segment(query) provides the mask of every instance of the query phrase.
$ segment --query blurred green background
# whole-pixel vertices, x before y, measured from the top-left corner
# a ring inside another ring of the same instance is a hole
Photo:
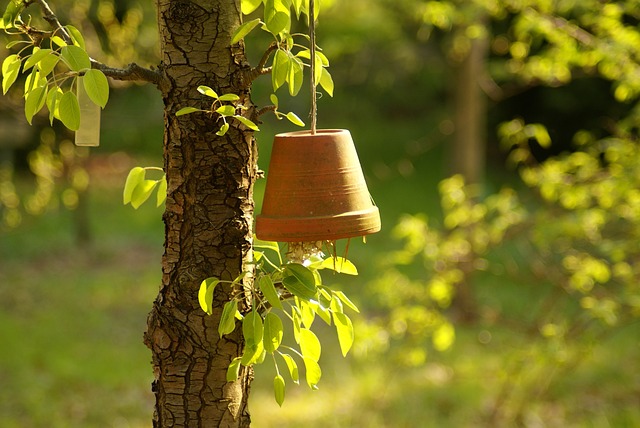
[[[473,294],[471,314],[468,306],[456,304],[455,290],[445,292],[453,304],[426,297],[442,269],[417,253],[404,262],[398,261],[412,239],[425,239],[424,247],[448,243],[453,229],[446,226],[448,210],[440,195],[441,182],[456,169],[450,165],[455,113],[457,35],[436,23],[434,10],[458,3],[413,0],[333,1],[320,18],[319,43],[330,60],[336,95],[319,99],[319,127],[351,130],[370,190],[382,214],[383,231],[350,245],[349,256],[361,272],[357,278],[328,277],[359,304],[354,352],[343,360],[333,331],[319,327],[323,341],[323,376],[319,392],[289,385],[282,409],[273,400],[271,368],[259,366],[249,402],[254,427],[460,427],[493,426],[559,427],[640,427],[640,353],[638,316],[638,247],[633,234],[626,235],[625,253],[610,263],[612,273],[621,262],[631,267],[622,288],[610,288],[627,299],[603,316],[585,316],[586,296],[604,300],[604,295],[570,289],[565,260],[540,250],[521,229],[473,256],[463,284]],[[0,238],[0,427],[150,427],[152,407],[150,353],[141,342],[147,315],[158,290],[163,239],[162,209],[146,204],[136,211],[121,204],[121,190],[130,167],[162,165],[162,102],[152,87],[116,84],[102,118],[102,146],[90,150],[74,147],[64,129],[49,130],[45,116],[29,128],[22,116],[20,94],[0,98],[0,212],[3,222]],[[574,133],[587,128],[598,139],[610,134],[610,123],[621,121],[635,110],[635,100],[619,100],[609,77],[577,71],[569,82],[504,76],[500,37],[496,37],[487,54],[487,67],[499,82],[513,83],[514,95],[487,101],[486,134],[486,171],[482,187],[464,188],[473,206],[507,185],[524,195],[522,204],[536,221],[565,228],[545,243],[565,242],[581,211],[551,209],[508,162],[513,151],[500,146],[499,124],[517,117],[545,124],[553,142],[548,148],[533,136],[527,141],[536,161],[546,162],[576,151]],[[115,65],[157,62],[154,7],[133,1],[86,0],[78,2],[51,2],[62,20],[82,22],[92,47]],[[257,137],[260,147],[259,167],[267,169],[273,134],[293,130],[296,126],[266,116]],[[294,110],[304,120],[309,98],[303,94],[295,99],[281,96],[282,111]],[[519,15],[513,10],[490,25],[494,35],[513,36],[509,28]],[[271,82],[266,78],[255,83],[252,93],[255,104],[268,103]],[[428,229],[401,233],[407,214],[429,218]],[[434,336],[441,325],[454,325],[455,342],[439,347]],[[254,64],[267,44],[257,36],[247,49]],[[625,8],[627,25],[638,26],[637,13]],[[580,12],[577,2],[567,2],[568,20]],[[586,250],[575,238],[562,251]],[[264,182],[256,184],[256,201],[259,208]],[[611,221],[616,239],[627,230]],[[594,248],[623,243],[614,240],[593,243]],[[597,2],[588,2],[583,8],[597,10]],[[613,313],[616,322],[601,322]]]

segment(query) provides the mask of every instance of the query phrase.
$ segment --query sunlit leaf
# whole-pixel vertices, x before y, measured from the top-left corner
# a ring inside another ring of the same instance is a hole
[[[283,31],[288,29],[291,23],[289,12],[289,8],[283,4],[282,0],[266,0],[264,9],[265,13],[265,24],[268,31],[275,35],[277,35]]]
[[[225,122],[216,133],[216,135],[220,136],[224,136],[228,131],[230,127],[229,123]]]
[[[264,330],[262,319],[260,315],[257,311],[253,310],[245,315],[242,325],[243,333],[245,341],[248,346],[255,346],[258,342],[262,342]]]
[[[8,90],[13,84],[16,80],[19,74],[21,66],[21,59],[17,54],[13,54],[6,57],[2,65],[2,82],[3,94],[6,94]]]
[[[297,364],[291,355],[283,353],[280,354],[284,360],[287,366],[290,375],[293,382],[297,384],[299,383],[299,373]]]
[[[312,272],[301,264],[292,263],[285,266],[285,276],[282,282],[286,289],[296,296],[304,300],[309,300],[315,297],[317,290],[315,283],[315,278]]]
[[[44,49],[34,48],[33,53],[28,57],[24,63],[23,70],[25,71],[36,65],[41,60],[54,52],[50,49]]]
[[[230,333],[235,329],[235,316],[238,306],[238,302],[234,299],[224,304],[223,310],[220,321],[218,327],[218,332],[220,337]]]
[[[251,13],[257,9],[263,2],[263,0],[242,0],[241,3],[241,8],[242,14],[247,15]]]
[[[272,67],[272,84],[274,92],[284,84],[287,80],[289,73],[290,65],[290,61],[289,56],[284,50],[279,49],[275,51]]]
[[[321,344],[319,340],[315,334],[310,330],[306,328],[302,328],[300,331],[300,349],[302,354],[305,358],[309,358],[317,362],[321,355]]]
[[[226,378],[227,382],[233,382],[237,380],[238,379],[241,366],[241,357],[237,357],[232,360],[232,361],[228,367],[227,370]]]
[[[296,96],[299,92],[302,87],[303,83],[304,76],[303,72],[304,70],[304,66],[301,60],[295,57],[291,57],[289,63],[289,69],[287,79],[288,84],[289,88],[289,92],[291,96]]]
[[[83,50],[87,50],[86,49],[84,38],[79,30],[75,27],[71,25],[66,25],[65,27],[67,31],[71,37],[75,45],[83,49]]]
[[[202,111],[203,110],[193,107],[185,107],[183,108],[182,108],[176,112],[176,116],[180,116],[193,113]]]
[[[283,309],[282,303],[275,287],[271,278],[267,275],[259,276],[258,283],[259,288],[264,296],[272,307],[280,309]]]
[[[71,70],[79,72],[80,71],[91,68],[91,64],[90,59],[88,55],[85,50],[77,46],[73,45],[64,45],[61,49],[60,53],[62,58]]]
[[[131,202],[132,197],[134,189],[145,179],[145,169],[141,167],[133,167],[130,171],[126,179],[124,188],[123,193],[123,204],[127,204]]]
[[[131,206],[135,209],[139,208],[151,195],[153,191],[156,187],[159,181],[153,180],[147,180],[145,179],[136,186],[133,191],[131,198]]]
[[[156,202],[156,206],[159,208],[166,199],[167,195],[167,184],[168,186],[166,175],[166,173],[159,181],[158,185]]]
[[[80,125],[80,110],[78,101],[76,95],[70,91],[62,95],[58,103],[58,109],[59,118],[66,127],[74,131],[78,130]]]
[[[207,86],[203,85],[197,87],[197,91],[206,96],[216,99],[218,99],[218,94],[211,88]]]
[[[322,88],[327,92],[327,94],[333,97],[334,89],[334,83],[332,78],[330,74],[327,70],[326,68],[322,68],[322,71],[319,83]]]
[[[233,116],[239,121],[245,125],[245,126],[254,131],[259,131],[258,127],[255,123],[245,117],[238,115]]]
[[[202,281],[199,289],[198,298],[200,306],[208,315],[212,315],[213,311],[213,297],[215,289],[219,281],[217,278],[210,277]]]
[[[357,306],[341,291],[333,291],[333,295],[338,297],[346,306],[358,313],[360,312]]]
[[[286,118],[291,122],[296,125],[303,127],[305,126],[305,123],[293,112],[289,112],[286,114]]]
[[[29,124],[31,124],[34,115],[38,113],[44,106],[46,101],[47,95],[47,86],[39,86],[34,89],[28,93],[25,98],[25,116]]]
[[[354,331],[353,327],[352,322],[348,316],[342,313],[333,312],[333,317],[334,323],[336,327],[339,343],[343,356],[346,356],[349,351],[350,350],[354,340]]]
[[[261,20],[258,18],[251,20],[244,23],[240,26],[238,28],[234,33],[231,40],[230,44],[234,44],[237,43],[245,37],[256,27],[261,23]],[[243,0],[242,2],[243,12],[245,8],[245,2],[248,0]],[[261,2],[260,0],[256,0],[259,6]]]
[[[280,375],[278,373],[274,379],[274,389],[275,399],[279,406],[282,406],[283,403],[285,398],[285,383],[284,378]]]
[[[282,341],[283,335],[283,323],[279,316],[270,311],[265,317],[264,324],[264,334],[263,341],[266,352],[272,353],[278,349]]]
[[[312,359],[307,357],[302,357],[305,365],[305,374],[307,383],[310,388],[314,390],[318,389],[317,385],[321,379],[322,373],[321,369],[317,362]]]
[[[359,275],[356,266],[350,261],[342,257],[338,256],[339,257],[331,257],[324,260],[317,269],[328,269],[333,270],[338,273],[346,274],[351,275]]]
[[[224,105],[216,109],[216,112],[223,116],[234,116],[235,114],[235,107],[230,105]]]
[[[218,98],[219,101],[223,101],[232,102],[240,100],[240,97],[236,94],[230,93],[226,93],[228,94],[224,94]]]
[[[98,70],[92,69],[86,71],[82,79],[85,90],[91,101],[102,108],[106,107],[109,97],[109,84],[105,74]]]

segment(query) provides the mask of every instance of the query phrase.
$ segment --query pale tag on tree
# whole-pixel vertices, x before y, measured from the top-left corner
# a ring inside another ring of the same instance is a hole
[[[77,84],[77,96],[80,109],[80,125],[75,135],[75,146],[98,147],[100,142],[100,130],[101,110],[100,106],[94,103],[89,97],[84,86],[83,78],[79,76]]]

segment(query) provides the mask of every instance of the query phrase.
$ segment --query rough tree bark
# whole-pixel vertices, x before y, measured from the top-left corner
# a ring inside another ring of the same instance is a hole
[[[231,289],[221,286],[216,290],[214,315],[208,317],[199,307],[197,296],[200,281],[211,276],[233,280],[241,271],[250,254],[253,207],[253,185],[256,174],[256,147],[252,132],[235,122],[224,138],[214,135],[221,124],[201,113],[175,117],[176,111],[185,106],[210,107],[211,99],[206,100],[196,91],[197,85],[208,85],[220,94],[232,92],[241,95],[245,106],[254,111],[243,76],[247,69],[242,46],[230,47],[231,32],[240,24],[240,0],[158,0],[158,18],[163,62],[162,67],[163,78],[159,85],[164,99],[165,111],[164,157],[168,183],[168,193],[165,214],[165,250],[162,261],[163,276],[160,291],[148,320],[145,342],[152,351],[155,380],[152,387],[156,398],[154,427],[246,427],[250,425],[247,401],[252,372],[244,369],[237,382],[226,383],[226,369],[233,358],[241,354],[243,346],[241,328],[220,340],[216,329],[224,303],[229,300]]]

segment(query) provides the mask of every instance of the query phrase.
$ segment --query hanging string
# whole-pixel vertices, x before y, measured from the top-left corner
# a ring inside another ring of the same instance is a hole
[[[309,0],[309,21],[310,45],[310,61],[311,79],[310,77],[311,85],[311,110],[310,114],[311,118],[311,133],[316,135],[317,107],[317,99],[315,77],[316,70],[315,72],[316,65],[315,56],[316,52],[315,33],[315,10],[314,0]]]

